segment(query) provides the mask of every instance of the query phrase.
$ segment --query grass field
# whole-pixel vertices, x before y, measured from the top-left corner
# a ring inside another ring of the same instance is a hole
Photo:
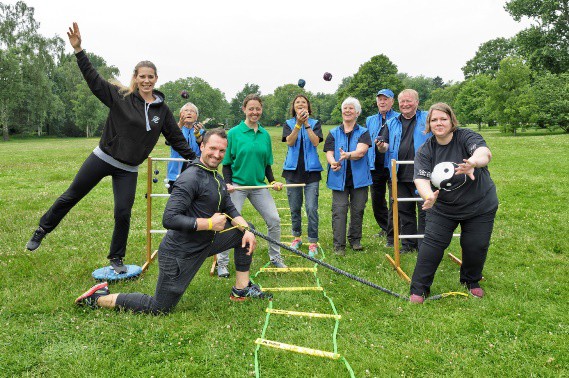
[[[175,311],[169,316],[149,316],[74,307],[74,298],[94,283],[90,272],[105,264],[112,230],[112,188],[108,178],[92,191],[45,240],[40,249],[32,254],[23,250],[40,217],[71,182],[80,165],[97,143],[97,139],[35,139],[0,142],[0,376],[48,376],[241,377],[254,376],[254,341],[261,335],[267,302],[231,303],[228,298],[234,275],[228,280],[209,277],[209,260],[196,277]],[[348,360],[357,377],[410,376],[531,376],[550,377],[569,376],[569,280],[567,274],[569,267],[569,135],[540,135],[508,137],[493,131],[482,132],[494,155],[489,169],[498,189],[500,205],[484,275],[485,299],[452,297],[418,306],[387,295],[320,267],[317,276],[342,317],[338,331],[338,352]],[[372,237],[377,231],[368,201],[364,223],[364,253],[348,252],[344,258],[332,254],[331,193],[322,183],[320,195],[320,236],[327,262],[401,294],[408,294],[408,285],[395,274],[385,258],[385,240]],[[342,362],[261,347],[258,357],[262,377],[327,377],[350,376]],[[331,352],[334,321],[328,320],[272,316],[265,338]],[[144,164],[140,172],[126,262],[142,265],[145,251],[146,171]],[[330,312],[330,305],[320,292],[275,293],[274,308],[302,311]],[[432,294],[464,290],[458,283],[458,267],[446,258],[437,272]],[[314,285],[314,277],[307,273],[276,276],[272,273],[257,276],[256,281],[265,287]],[[154,293],[158,264],[152,264],[148,272],[138,280],[112,285],[111,291]],[[280,129],[272,129],[275,155],[274,172],[280,174],[286,146],[280,142]],[[268,262],[266,243],[261,241],[255,256],[252,273]],[[265,232],[264,225],[247,204],[243,215]],[[154,224],[158,229],[165,200],[155,199]],[[416,255],[402,255],[402,268],[411,275]],[[161,140],[152,156],[168,157],[168,149]],[[290,266],[312,266],[301,258],[288,258]],[[152,189],[163,193],[164,166],[160,166],[160,182]],[[278,202],[286,205],[286,193],[275,193]],[[453,241],[450,250],[459,255],[458,241]]]

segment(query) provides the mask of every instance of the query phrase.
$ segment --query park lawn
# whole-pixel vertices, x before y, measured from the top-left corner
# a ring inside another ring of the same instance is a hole
[[[267,302],[231,303],[228,298],[235,274],[228,280],[209,277],[210,259],[201,269],[174,312],[167,316],[150,316],[74,307],[73,300],[94,283],[90,272],[105,264],[112,231],[112,194],[110,178],[106,178],[68,215],[35,253],[23,250],[41,215],[68,186],[83,161],[97,144],[97,139],[44,139],[13,140],[0,145],[0,376],[218,376],[243,377],[255,375],[254,341],[261,336]],[[420,306],[398,299],[320,267],[317,276],[342,317],[337,338],[338,352],[347,359],[357,377],[412,376],[569,376],[568,267],[569,135],[532,134],[513,137],[486,130],[482,132],[494,155],[489,169],[498,189],[500,204],[482,285],[487,293],[485,299],[450,297]],[[328,263],[406,296],[409,286],[396,275],[386,259],[385,239],[372,237],[377,231],[369,201],[364,222],[364,253],[348,250],[345,258],[332,254],[331,215],[331,196],[323,181],[320,188],[320,240]],[[327,377],[350,376],[342,362],[261,347],[258,355],[261,377]],[[265,338],[333,352],[333,320],[271,316]],[[142,265],[144,261],[146,218],[146,165],[141,165],[126,262]],[[329,302],[318,292],[275,293],[273,308],[331,313]],[[448,259],[443,259],[432,288],[433,294],[464,290],[458,283],[458,267]],[[314,277],[306,273],[279,275],[259,274],[254,280],[264,286],[314,286]],[[111,285],[111,291],[154,293],[158,265],[154,262],[147,273],[137,280]],[[270,127],[275,155],[274,171],[279,177],[286,148],[280,140],[281,129]],[[260,241],[251,272],[257,272],[268,260],[266,241]],[[166,199],[154,199],[153,228],[158,228]],[[267,228],[248,204],[243,215],[265,233]],[[410,276],[417,254],[402,255],[402,267]],[[159,180],[153,187],[153,192],[167,192],[162,182],[166,168],[161,162]],[[152,155],[156,157],[169,157],[168,149],[161,139]],[[313,266],[303,258],[287,258],[289,266]],[[273,192],[279,208],[287,205],[285,192]],[[459,255],[458,241],[453,241],[450,250]],[[283,226],[283,235],[291,234],[288,226]]]

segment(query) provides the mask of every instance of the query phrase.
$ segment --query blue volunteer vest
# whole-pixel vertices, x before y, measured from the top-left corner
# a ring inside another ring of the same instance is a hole
[[[287,154],[283,166],[283,170],[296,170],[298,165],[301,141],[302,140],[305,170],[307,172],[312,172],[323,171],[323,168],[319,160],[317,150],[310,140],[307,131],[302,126],[299,132],[299,136],[296,140],[294,146],[288,146]],[[288,119],[284,127],[289,127],[292,131],[296,124],[296,118]],[[314,129],[314,127],[318,121],[309,117],[308,122],[311,128]]]

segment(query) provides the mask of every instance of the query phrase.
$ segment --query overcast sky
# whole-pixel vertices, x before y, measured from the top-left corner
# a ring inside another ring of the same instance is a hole
[[[384,54],[403,72],[416,76],[442,77],[445,82],[463,80],[461,68],[475,53],[481,43],[499,37],[510,37],[529,25],[528,21],[516,23],[503,8],[505,0],[353,0],[349,1],[313,0],[246,0],[152,1],[100,0],[96,1],[64,0],[27,0],[25,4],[35,8],[35,19],[40,22],[40,34],[47,36],[58,35],[65,39],[67,51],[71,51],[65,32],[74,20],[79,23],[85,49],[102,57],[121,71],[120,79],[125,85],[129,82],[133,67],[139,60],[151,60],[157,65],[160,84],[181,78],[198,76],[223,92],[229,101],[246,83],[258,83],[262,94],[269,94],[280,85],[297,82],[301,78],[307,82],[305,89],[314,92],[334,93],[342,78],[355,74],[360,66],[375,55]],[[325,71],[332,73],[334,78],[328,83],[321,78]],[[14,0],[0,0],[13,5]]]

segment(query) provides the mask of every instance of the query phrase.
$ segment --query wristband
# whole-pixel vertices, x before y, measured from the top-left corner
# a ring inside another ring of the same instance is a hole
[[[208,230],[212,230],[213,227],[213,223],[211,218],[208,218]]]
[[[297,125],[296,123],[295,128],[299,130],[301,129],[301,126],[298,124]]]
[[[310,129],[310,126],[308,125],[304,127],[306,130]]]

